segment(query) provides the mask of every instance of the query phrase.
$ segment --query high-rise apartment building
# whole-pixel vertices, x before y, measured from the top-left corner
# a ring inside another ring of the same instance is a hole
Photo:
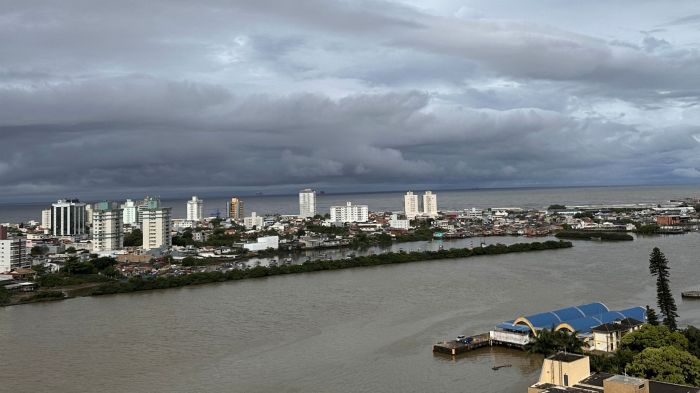
[[[437,196],[430,191],[425,191],[423,198],[423,212],[425,216],[431,217],[435,217],[438,215]]]
[[[94,253],[119,250],[123,248],[123,214],[122,209],[118,207],[116,203],[101,202],[94,205],[91,233],[92,243],[92,249]]]
[[[404,211],[406,216],[409,220],[414,218],[420,214],[420,209],[419,204],[418,195],[410,191],[404,195]]]
[[[138,214],[137,207],[136,203],[131,199],[127,199],[124,204],[121,205],[122,211],[122,221],[123,225],[134,225],[138,223],[137,218]]]
[[[236,197],[232,197],[228,204],[227,208],[229,216],[232,220],[239,220],[244,218],[244,204],[242,200]]]
[[[14,269],[22,267],[29,267],[29,262],[26,256],[26,244],[25,239],[21,238],[8,239],[6,228],[0,226],[0,273],[7,273]]]
[[[72,200],[60,200],[52,204],[51,222],[52,226],[52,232],[53,236],[79,236],[85,234],[86,221],[87,217],[84,203],[80,203],[76,198]]]
[[[149,209],[151,210],[155,209],[159,209],[161,206],[161,202],[159,198],[155,197],[147,196],[143,201],[139,201],[136,205],[137,214],[136,218],[137,224],[142,224],[142,212]]]
[[[145,250],[158,249],[164,249],[170,247],[172,244],[171,229],[172,225],[171,220],[171,208],[167,207],[160,207],[152,209],[144,209],[141,211],[143,242],[142,248]]]
[[[51,230],[52,226],[51,218],[52,216],[52,209],[44,209],[46,210],[42,210],[41,221],[41,227],[46,230]]]
[[[352,205],[351,202],[347,202],[345,206],[332,206],[330,209],[330,221],[340,223],[364,222],[368,221],[368,205]]]
[[[203,211],[203,201],[196,196],[193,196],[191,200],[187,201],[187,215],[186,217],[188,221],[201,221],[203,218],[202,209]]]
[[[316,192],[311,189],[304,189],[299,192],[299,201],[300,217],[305,218],[313,218],[316,214]]]

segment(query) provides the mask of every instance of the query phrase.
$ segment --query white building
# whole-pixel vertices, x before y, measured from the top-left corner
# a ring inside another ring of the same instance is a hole
[[[127,199],[125,203],[120,206],[123,210],[123,214],[122,221],[124,225],[135,225],[137,222],[137,207],[135,202],[131,199]]]
[[[418,195],[410,191],[404,195],[404,211],[408,220],[413,219],[420,214],[420,209],[419,204]]]
[[[263,217],[259,216],[257,216],[256,212],[252,212],[250,217],[245,217],[244,220],[244,225],[246,229],[258,229],[258,230],[263,228]]]
[[[247,243],[243,244],[243,248],[244,248],[250,251],[261,251],[269,249],[275,249],[275,250],[279,248],[279,236],[268,236],[266,237],[259,237],[255,243]]]
[[[159,198],[147,196],[144,200],[136,203],[136,223],[141,224],[143,219],[142,214],[143,216],[143,211],[148,210],[161,209],[161,202]]]
[[[203,218],[202,212],[203,206],[203,201],[196,196],[193,196],[192,199],[187,202],[187,221],[201,221]]]
[[[423,198],[423,212],[425,216],[431,217],[435,217],[438,215],[437,196],[430,191],[425,191]]]
[[[7,239],[7,232],[5,227],[0,227],[0,273],[6,273],[14,269],[21,267],[27,267],[26,248],[25,240],[21,238]]]
[[[42,210],[41,221],[41,225],[42,229],[49,230],[51,230],[52,226],[51,218],[52,216],[52,209],[44,209],[46,210]]]
[[[410,229],[410,220],[408,219],[400,219],[398,215],[396,214],[392,214],[389,223],[391,229],[397,229],[406,230]]]
[[[119,250],[123,248],[123,242],[124,238],[122,221],[123,217],[123,213],[121,208],[117,207],[116,203],[101,202],[94,205],[93,212],[91,233],[92,239],[92,252],[97,253],[106,252]]]
[[[484,214],[483,209],[472,208],[470,209],[465,209],[464,212],[464,216],[468,219],[474,220],[477,219],[482,219]]]
[[[299,192],[299,201],[300,217],[305,218],[313,218],[316,214],[316,192],[311,189],[305,189]]]
[[[625,318],[623,319],[600,325],[592,329],[592,343],[589,343],[591,350],[594,350],[612,353],[619,349],[622,337],[627,334],[640,329],[644,322],[629,318]]]
[[[347,202],[345,206],[332,206],[330,209],[330,222],[342,223],[363,222],[368,221],[368,205],[352,205],[351,202]]]
[[[142,248],[145,250],[169,248],[172,244],[171,231],[171,208],[158,208],[154,209],[141,209],[143,241]]]
[[[85,208],[86,222],[87,223],[92,223],[93,211],[93,206],[90,204],[86,204]]]
[[[51,222],[52,226],[52,234],[57,237],[66,236],[79,236],[85,234],[86,220],[87,219],[85,205],[84,203],[80,203],[77,199],[72,200],[60,200],[52,204]]]

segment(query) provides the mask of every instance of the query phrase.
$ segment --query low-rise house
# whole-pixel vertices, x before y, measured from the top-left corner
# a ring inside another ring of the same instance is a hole
[[[600,325],[592,329],[592,342],[590,342],[590,350],[608,352],[614,352],[619,348],[622,337],[629,333],[640,329],[644,323],[638,320],[631,318],[622,319]]]

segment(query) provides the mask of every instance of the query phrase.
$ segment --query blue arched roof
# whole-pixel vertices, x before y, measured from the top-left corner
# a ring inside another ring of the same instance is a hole
[[[627,318],[632,318],[644,323],[646,310],[640,306],[618,311],[610,311],[600,314],[578,319],[567,321],[566,324],[575,331],[579,333],[590,333],[592,329],[600,325]],[[563,326],[558,326],[557,330],[563,328]]]
[[[570,307],[564,308],[548,312],[540,313],[523,317],[521,318],[525,319],[537,329],[551,329],[562,323],[608,312],[608,308],[603,303],[591,303]]]
[[[630,318],[637,320],[641,322],[646,322],[646,309],[643,307],[634,307],[619,311],[619,312],[625,316],[625,317]]]

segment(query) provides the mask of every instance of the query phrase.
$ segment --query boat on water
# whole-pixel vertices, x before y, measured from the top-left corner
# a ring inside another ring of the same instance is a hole
[[[685,291],[681,293],[682,298],[691,298],[700,299],[700,291]]]

